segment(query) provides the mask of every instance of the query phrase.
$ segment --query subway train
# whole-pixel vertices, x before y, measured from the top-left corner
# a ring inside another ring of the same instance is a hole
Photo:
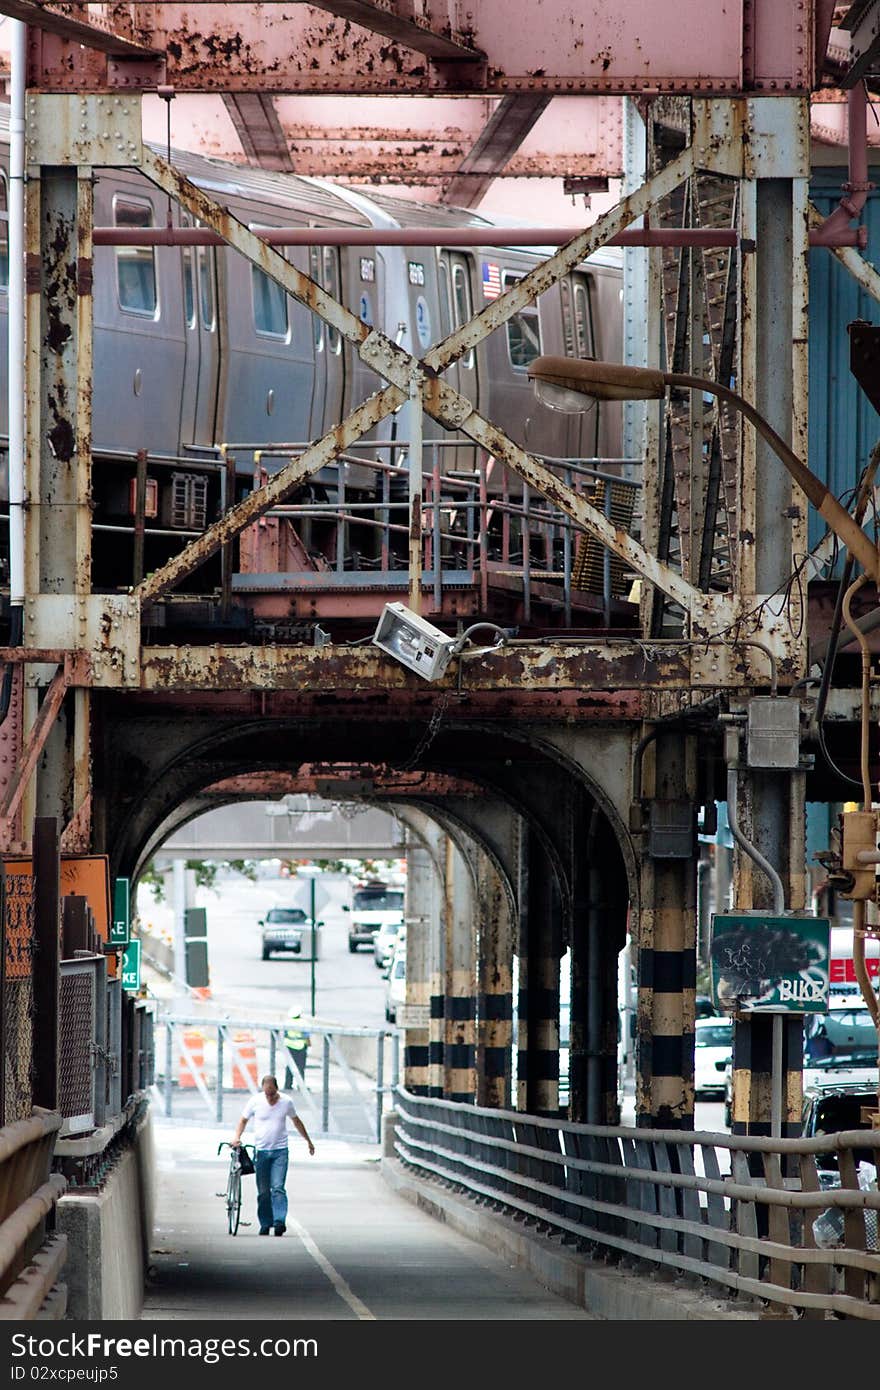
[[[271,446],[301,444],[319,437],[380,386],[379,380],[338,332],[291,298],[237,252],[224,247],[98,247],[94,251],[94,374],[93,407],[94,588],[116,588],[129,582],[137,455],[146,451],[146,568],[153,568],[255,485],[255,450],[266,451],[259,467],[270,472],[285,461]],[[447,378],[516,441],[537,452],[558,457],[620,457],[619,407],[602,407],[582,416],[557,414],[536,400],[525,369],[540,352],[621,360],[621,253],[610,248],[595,255],[448,369]],[[361,317],[418,356],[515,282],[546,254],[530,249],[359,246],[286,248],[284,254]],[[354,190],[310,178],[266,172],[184,152],[173,152],[174,165],[249,225],[357,228],[492,226],[476,214]],[[131,228],[163,226],[169,213],[167,196],[135,171],[101,170],[95,184],[94,224]],[[404,460],[406,407],[366,436],[390,462]],[[346,499],[364,502],[382,497],[382,473],[353,461],[346,470]],[[461,436],[442,453],[444,472],[475,469],[476,449]],[[335,471],[325,468],[301,495],[333,497]],[[216,456],[220,444],[234,445],[235,488]],[[0,430],[5,431],[5,349],[0,367]],[[424,439],[450,438],[425,416]],[[0,109],[0,142],[8,139],[8,109]],[[0,293],[0,331],[5,345],[6,296]],[[188,214],[172,205],[174,224],[189,225]]]

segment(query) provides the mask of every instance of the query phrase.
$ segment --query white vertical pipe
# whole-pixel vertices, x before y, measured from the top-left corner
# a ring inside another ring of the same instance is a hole
[[[24,531],[24,371],[25,349],[24,292],[24,202],[26,27],[21,21],[9,20],[11,43],[9,215],[8,226],[9,277],[8,294],[8,423],[9,445],[10,567],[10,602],[12,606],[23,605],[25,596]]]

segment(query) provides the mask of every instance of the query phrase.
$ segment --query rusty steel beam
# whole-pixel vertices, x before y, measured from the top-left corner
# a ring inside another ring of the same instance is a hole
[[[5,14],[30,26],[102,53],[129,59],[153,59],[162,56],[162,50],[118,34],[91,15],[81,19],[38,0],[0,0],[0,14]]]
[[[411,690],[431,703],[439,690],[458,688],[458,663],[453,664],[443,678],[430,686],[373,646],[294,646],[278,647],[213,645],[209,647],[143,647],[141,661],[141,691],[147,693],[290,691],[323,694],[338,688],[352,694]],[[462,684],[467,693],[543,693],[556,700],[565,692],[573,694],[682,689],[690,684],[690,658],[686,648],[655,641],[575,642],[562,640],[554,643],[518,642],[463,658]]]
[[[313,0],[314,6],[338,18],[353,22],[374,33],[401,43],[407,47],[436,61],[479,62],[486,56],[466,41],[465,36],[457,36],[448,23],[445,33],[432,27],[430,22],[418,15],[413,0],[383,0],[383,4],[370,0]]]
[[[481,795],[482,791],[478,784],[449,774],[421,771],[401,772],[385,764],[366,764],[357,767],[307,764],[296,772],[280,771],[264,771],[225,778],[205,788],[201,796],[215,796],[225,798],[268,798],[290,794],[310,794],[333,800],[334,796],[350,800],[354,796],[362,796],[367,799],[403,794],[428,796],[449,795]]]
[[[475,207],[485,195],[494,179],[508,163],[515,152],[548,106],[551,99],[549,95],[531,93],[527,95],[510,95],[502,98],[480,135],[443,192],[443,202],[465,207]],[[584,172],[593,173],[597,170],[575,171],[572,167],[567,173]]]
[[[71,684],[70,675],[66,663],[59,666],[47,689],[35,722],[29,733],[22,755],[13,775],[5,789],[0,808],[0,843],[7,843],[19,805]]]
[[[232,120],[243,149],[249,160],[263,168],[284,172],[293,170],[294,166],[287,140],[271,95],[256,93],[226,93],[223,98],[226,109]],[[299,160],[296,169],[303,174],[318,172],[301,167]]]
[[[559,154],[543,153],[513,155],[503,168],[491,174],[476,170],[461,169],[462,151],[432,138],[429,149],[421,148],[418,153],[397,147],[381,147],[367,151],[345,146],[328,150],[319,146],[291,143],[290,153],[297,174],[308,176],[364,181],[379,184],[432,185],[454,178],[461,181],[459,197],[444,196],[444,203],[467,207],[475,207],[475,201],[461,201],[474,196],[466,190],[479,188],[481,197],[494,178],[587,178],[608,176],[607,162],[601,154]]]
[[[437,0],[431,0],[432,22],[427,25],[422,0],[329,0],[323,8],[290,0],[285,4],[204,3],[133,4],[136,35],[167,56],[167,80],[177,91],[354,94],[510,93],[621,94],[671,92],[729,96],[747,92],[791,95],[809,92],[814,83],[813,9],[803,0],[772,0],[744,31],[743,5],[713,6],[711,24],[706,22],[706,0],[677,0],[672,21],[666,6],[609,5],[606,0],[541,0],[486,0],[463,11],[465,19],[457,24],[437,15]],[[156,85],[130,69],[119,72],[116,59],[91,62],[98,55],[67,41],[36,59],[31,86],[79,92],[120,84],[131,89]]]

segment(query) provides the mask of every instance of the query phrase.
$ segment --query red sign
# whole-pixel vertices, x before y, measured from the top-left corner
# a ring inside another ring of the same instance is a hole
[[[857,984],[854,966],[852,959],[840,957],[830,959],[830,985],[845,983]],[[875,977],[880,976],[880,957],[867,957],[865,961],[868,977]]]

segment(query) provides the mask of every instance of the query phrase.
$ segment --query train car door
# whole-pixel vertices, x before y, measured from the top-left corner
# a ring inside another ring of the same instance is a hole
[[[439,291],[441,306],[441,322],[447,321],[449,328],[443,323],[444,333],[460,328],[474,316],[473,261],[470,256],[457,252],[443,250],[440,254],[438,265]],[[480,404],[477,356],[475,349],[471,347],[445,374],[450,383],[478,408]],[[463,443],[455,452],[455,468],[473,469],[475,462],[473,445]]]
[[[324,413],[325,429],[329,429],[340,422],[346,410],[346,348],[339,329],[324,321],[325,382],[324,401]],[[338,247],[319,247],[321,266],[321,281],[323,288],[337,300],[342,301],[342,292],[340,252]]]
[[[311,313],[310,318],[314,358],[314,372],[310,411],[310,424],[309,433],[312,440],[318,439],[325,432],[325,409],[327,378],[327,358],[325,328],[324,322],[317,314]],[[309,260],[308,273],[311,279],[319,285],[323,285],[322,264],[322,248],[313,246],[309,250]]]
[[[214,444],[221,355],[218,303],[217,262],[215,247],[182,247],[181,254],[181,269],[185,339],[185,354],[181,401],[180,444]],[[194,225],[188,214],[181,214],[181,226]]]
[[[584,359],[596,356],[593,314],[593,290],[591,276],[576,270],[560,282],[565,355]],[[599,447],[599,403],[594,408],[581,415],[574,414],[567,417],[568,426],[567,453],[575,457],[597,457]]]

